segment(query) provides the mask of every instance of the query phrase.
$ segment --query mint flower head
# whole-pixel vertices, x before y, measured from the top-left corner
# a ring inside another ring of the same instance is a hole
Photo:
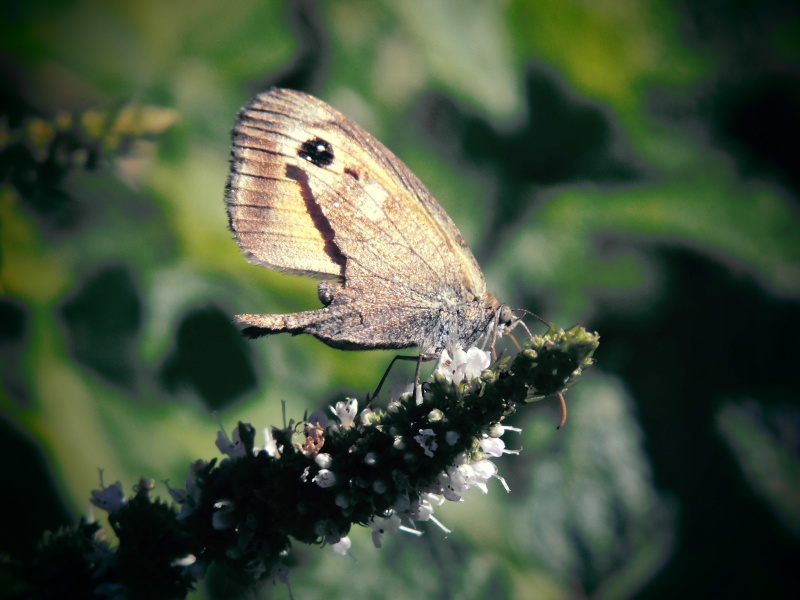
[[[151,497],[153,483],[142,479],[134,488],[135,495],[127,499],[119,482],[91,493],[92,504],[109,512],[109,521],[120,539],[118,551],[103,546],[81,557],[100,556],[87,597],[99,590],[119,589],[119,596],[142,597],[142,585],[159,585],[168,597],[182,597],[212,564],[222,567],[241,582],[253,586],[261,582],[289,584],[289,573],[285,559],[292,542],[330,546],[336,554],[349,555],[352,543],[349,534],[353,526],[370,526],[374,546],[381,547],[387,536],[399,531],[421,536],[420,523],[433,523],[446,532],[450,531],[434,515],[445,502],[462,502],[473,488],[488,494],[495,478],[507,492],[509,487],[494,461],[505,454],[518,454],[506,433],[520,431],[505,424],[506,418],[533,402],[552,396],[561,397],[591,363],[598,337],[577,327],[529,337],[520,353],[492,364],[490,354],[478,348],[454,349],[452,356],[443,352],[431,378],[382,407],[372,401],[359,411],[359,401],[348,397],[297,422],[264,429],[263,445],[256,446],[256,428],[240,422],[228,436],[221,427],[215,443],[222,457],[193,462],[183,488],[166,486],[172,505]],[[85,526],[69,534],[86,538],[94,529]]]

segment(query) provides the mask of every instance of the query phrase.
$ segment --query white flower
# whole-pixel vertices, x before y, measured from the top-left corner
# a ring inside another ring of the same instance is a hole
[[[440,354],[434,373],[438,373],[443,376],[449,381],[452,381],[455,370],[455,367],[447,349],[444,349]]]
[[[466,352],[458,346],[454,351],[451,358],[447,350],[443,350],[441,354],[435,371],[444,376],[447,380],[458,384],[464,381],[469,381],[478,376],[484,370],[489,367],[491,361],[490,354],[476,347],[472,347]]]
[[[399,530],[401,523],[400,517],[396,513],[392,513],[386,517],[374,517],[370,523],[372,530],[372,540],[376,548],[381,548],[383,538],[387,535],[395,533]]]
[[[432,429],[424,429],[426,430],[419,429],[419,435],[413,437],[422,447],[426,456],[433,457],[435,452],[438,447],[438,444],[435,439],[436,435]]]
[[[486,481],[497,472],[496,466],[488,460],[484,460],[468,464],[468,478],[465,482],[469,489],[476,487],[481,490],[484,494],[488,493],[488,489],[486,485]]]
[[[502,455],[505,448],[505,445],[502,439],[498,438],[485,437],[480,442],[480,446],[484,453],[490,456],[498,457]]]
[[[357,414],[358,400],[351,398],[346,398],[345,401],[340,401],[336,403],[335,407],[331,407],[331,411],[340,421],[342,428],[347,429],[352,427]]]
[[[372,425],[375,414],[371,409],[367,407],[361,412],[359,417],[360,421],[363,426],[368,426]]]
[[[176,559],[171,562],[170,566],[187,567],[193,565],[196,561],[196,556],[193,554],[188,554]]]
[[[105,487],[102,481],[102,472],[101,475],[101,490],[92,490],[90,500],[91,504],[110,513],[114,512],[123,506],[127,501],[124,496],[123,489],[121,482],[116,482],[110,486]]]
[[[510,426],[504,425],[498,422],[491,425],[488,431],[488,435],[491,437],[502,437],[506,431],[511,431],[519,433],[523,430],[522,429]]]
[[[339,542],[335,543],[332,547],[335,553],[343,556],[347,555],[352,544],[351,540],[347,535],[341,538]]]
[[[216,444],[220,452],[232,458],[242,458],[245,454],[245,449],[240,439],[239,429],[238,425],[234,430],[232,436],[229,438],[226,432],[222,429],[218,431],[218,434]]]
[[[316,464],[323,469],[329,469],[332,464],[332,456],[328,453],[320,453],[314,459]]]
[[[270,427],[265,427],[264,430],[265,444],[262,450],[268,454],[271,457],[276,459],[281,457],[281,452],[272,434]]]
[[[469,490],[474,483],[474,472],[472,468],[469,464],[463,464],[454,467],[450,467],[447,472],[450,478],[450,484],[453,490],[457,492],[465,492]]]
[[[458,492],[459,492],[459,482],[454,483],[448,473],[439,473],[438,479],[432,485],[429,490],[433,493],[440,494],[449,501],[458,502],[462,501],[462,499]]]
[[[485,437],[480,441],[480,446],[484,453],[490,456],[497,457],[501,456],[503,454],[519,454],[519,450],[507,450],[504,443],[501,438]]]
[[[456,464],[452,465],[444,472],[439,474],[437,478],[425,491],[423,498],[430,499],[444,499],[457,502],[462,500],[462,494],[477,486],[483,493],[489,492],[486,483],[490,478],[494,477],[501,481],[507,492],[509,489],[504,479],[497,474],[497,467],[487,459],[476,461],[469,461],[466,454],[456,457]],[[423,511],[418,518],[412,515],[413,507],[407,513],[411,519],[417,520],[426,514],[424,509],[429,509],[428,517],[433,511],[433,507],[421,504],[419,510]]]
[[[492,477],[497,478],[501,483],[506,491],[510,493],[510,489],[504,478],[498,475],[497,467],[489,460],[484,459],[474,463],[472,465],[478,478],[482,483],[477,484],[484,493],[487,493],[487,489],[484,482],[488,481]]]
[[[332,487],[336,482],[336,475],[332,471],[322,468],[312,480],[314,482],[321,487],[324,488]]]

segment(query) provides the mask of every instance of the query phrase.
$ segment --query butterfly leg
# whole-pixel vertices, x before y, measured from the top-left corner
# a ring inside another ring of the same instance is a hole
[[[307,330],[325,316],[326,309],[288,314],[244,314],[236,315],[234,319],[235,323],[243,327],[242,334],[250,338],[256,338],[279,333],[290,333],[294,334],[307,333]]]
[[[419,381],[421,368],[421,363],[437,359],[440,357],[436,354],[422,353],[418,356],[400,355],[396,355],[390,363],[371,397],[373,399],[377,397],[391,370],[394,364],[397,360],[414,361],[417,363],[415,373],[414,386],[419,385]]]

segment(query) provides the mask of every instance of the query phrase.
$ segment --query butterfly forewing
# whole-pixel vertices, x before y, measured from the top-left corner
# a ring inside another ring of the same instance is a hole
[[[421,346],[437,349],[460,341],[471,342],[485,327],[496,301],[486,293],[484,277],[458,229],[418,179],[399,159],[351,120],[316,98],[294,91],[274,89],[256,97],[240,114],[234,129],[234,149],[227,199],[230,222],[237,240],[252,261],[285,270],[339,280],[322,285],[319,294],[325,309],[285,315],[239,315],[240,322],[262,332],[273,333],[284,331],[309,333],[334,346],[352,348]]]
[[[350,286],[402,285],[410,292],[430,296],[431,290],[468,288],[478,297],[485,292],[485,284],[479,267],[454,224],[410,170],[379,142],[351,120],[315,98],[298,92],[274,89],[257,97],[242,113],[236,127],[238,154],[243,164],[240,168],[234,159],[234,170],[272,179],[246,183],[248,194],[242,203],[235,192],[228,205],[233,225],[238,234],[240,205],[259,202],[249,193],[250,187],[264,189],[274,185],[275,192],[268,191],[260,201],[270,207],[270,219],[265,223],[261,238],[255,233],[239,237],[244,248],[263,262],[293,271],[293,258],[281,265],[280,253],[286,251],[283,239],[290,224],[292,237],[315,240],[317,251],[330,245],[322,224],[308,211],[315,205],[322,211],[330,226],[336,247],[348,260],[346,277]],[[317,267],[319,273],[334,274],[339,265],[329,248]],[[315,161],[302,147],[325,142],[332,156]],[[272,251],[268,260],[262,259],[256,251],[266,247]]]
[[[343,275],[343,259],[332,243],[333,234],[321,214],[319,207],[299,193],[297,182],[286,177],[286,164],[296,164],[297,157],[280,153],[284,141],[277,130],[280,126],[266,113],[259,113],[247,108],[236,124],[233,137],[233,157],[226,198],[230,223],[238,242],[252,262],[287,271],[324,277],[339,277]]]

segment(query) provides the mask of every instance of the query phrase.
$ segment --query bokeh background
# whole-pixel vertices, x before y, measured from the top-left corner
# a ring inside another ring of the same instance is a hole
[[[494,485],[436,513],[453,532],[447,537],[433,526],[422,539],[399,535],[375,551],[366,530],[353,531],[353,560],[315,547],[295,546],[291,585],[296,598],[455,598],[553,598],[796,597],[800,526],[800,410],[796,399],[800,332],[800,68],[800,13],[792,2],[441,0],[240,1],[0,1],[0,457],[0,551],[24,556],[42,533],[87,515],[89,491],[98,487],[98,466],[129,490],[141,475],[181,486],[191,460],[216,456],[214,410],[230,431],[239,419],[261,427],[293,418],[352,394],[363,398],[382,373],[392,353],[345,353],[300,336],[244,341],[229,321],[236,312],[288,312],[316,307],[315,283],[247,264],[229,234],[223,203],[231,127],[240,105],[271,84],[301,89],[324,98],[380,138],[422,178],[465,234],[496,296],[565,327],[580,323],[602,334],[596,365],[570,394],[567,428],[556,433],[557,406],[536,403],[513,419],[524,432],[506,442],[523,453],[498,460],[512,493]],[[219,574],[212,572],[197,598],[245,597]],[[266,597],[289,597],[281,587],[262,591]]]

